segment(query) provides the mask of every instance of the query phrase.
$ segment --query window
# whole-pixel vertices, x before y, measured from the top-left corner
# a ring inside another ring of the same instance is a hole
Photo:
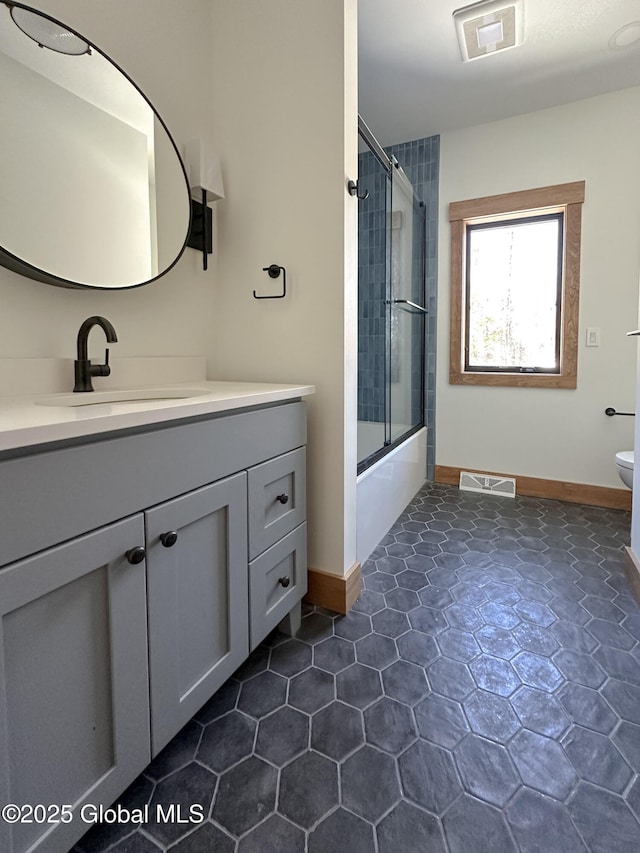
[[[454,203],[450,205],[451,239],[451,308],[450,383],[467,384],[575,388],[577,380],[577,355],[581,213],[584,196],[584,181]]]
[[[493,222],[466,223],[465,303],[465,371],[476,372],[495,371],[517,373],[560,373],[560,310],[562,295],[562,254],[564,213],[560,212]]]

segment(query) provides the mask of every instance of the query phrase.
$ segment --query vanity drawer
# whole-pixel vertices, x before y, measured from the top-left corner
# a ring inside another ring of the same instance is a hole
[[[291,609],[307,592],[306,524],[303,523],[249,564],[249,603],[250,647],[252,651],[270,631],[288,614]]]
[[[277,457],[250,469],[248,473],[249,549],[249,560],[253,559],[303,522],[306,518],[306,474],[305,449],[301,448]]]

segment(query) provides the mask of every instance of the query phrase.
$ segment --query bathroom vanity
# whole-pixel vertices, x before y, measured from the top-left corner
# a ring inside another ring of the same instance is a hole
[[[69,394],[40,400],[25,398],[3,404],[0,426],[0,738],[0,801],[23,807],[46,806],[48,813],[23,811],[33,822],[0,823],[0,850],[64,853],[91,827],[79,817],[84,804],[109,806],[282,619],[295,626],[306,585],[305,469],[306,419],[303,397],[313,392],[312,386],[251,385],[243,383],[198,383],[198,396],[106,402],[77,407]]]

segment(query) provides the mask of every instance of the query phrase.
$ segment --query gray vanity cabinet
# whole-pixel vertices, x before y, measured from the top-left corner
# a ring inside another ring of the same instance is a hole
[[[247,577],[246,473],[242,473],[190,493],[146,512],[150,689],[152,754],[156,755],[248,656]]]
[[[75,805],[75,822],[48,823],[41,818],[60,819],[61,814],[33,812],[30,822],[10,824],[0,820],[0,850],[20,853],[30,849],[40,838],[39,851],[67,851],[82,831],[77,816],[83,804],[110,803],[150,761],[145,572],[144,562],[132,566],[124,556],[144,541],[143,517],[140,513],[14,564],[0,573],[0,801],[21,806]]]
[[[306,538],[304,468],[306,417],[303,402],[288,403],[130,432],[0,458],[0,805],[74,805],[72,823],[0,823],[0,851],[10,853],[66,853],[90,826],[79,818],[83,804],[108,807],[248,656],[250,650],[286,616],[293,629],[300,619],[300,601],[306,590]]]

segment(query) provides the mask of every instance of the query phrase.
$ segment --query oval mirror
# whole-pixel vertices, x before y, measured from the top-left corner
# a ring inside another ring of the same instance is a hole
[[[50,17],[21,4],[0,1],[0,264],[27,277],[59,286],[110,289],[137,287],[159,278],[173,266],[184,250],[190,223],[189,187],[182,161],[167,128],[146,97],[122,70],[77,32]]]

